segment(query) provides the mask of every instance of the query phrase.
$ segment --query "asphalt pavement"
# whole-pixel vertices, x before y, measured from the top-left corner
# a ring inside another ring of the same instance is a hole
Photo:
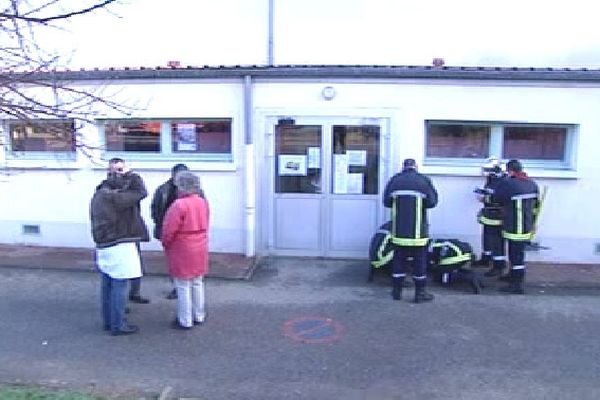
[[[391,300],[388,279],[380,273],[373,282],[367,284],[365,261],[286,258],[261,259],[249,279],[207,278],[207,323],[190,331],[171,330],[170,323],[175,315],[175,301],[164,299],[171,286],[167,277],[157,273],[143,278],[142,292],[152,300],[148,305],[132,304],[129,320],[140,327],[140,334],[115,338],[102,330],[99,307],[100,280],[95,272],[77,273],[67,268],[25,268],[17,266],[0,266],[0,381],[83,390],[128,398],[267,399],[567,399],[596,400],[600,397],[600,342],[596,336],[600,328],[600,281],[590,282],[597,277],[597,267],[585,266],[590,271],[586,282],[528,280],[526,296],[499,294],[499,282],[490,278],[482,295],[472,295],[466,286],[429,286],[436,298],[432,303],[412,304],[412,289],[405,289],[403,301]],[[576,271],[561,271],[568,277]]]

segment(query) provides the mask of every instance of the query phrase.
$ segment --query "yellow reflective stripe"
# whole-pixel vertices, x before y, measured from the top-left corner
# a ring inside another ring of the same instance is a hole
[[[438,265],[448,265],[471,260],[471,253],[463,253],[461,249],[453,242],[448,241],[443,243],[451,248],[454,252],[455,256],[441,259]]]
[[[392,237],[392,242],[397,245],[402,246],[426,246],[427,243],[429,239],[427,238],[408,238]]]
[[[371,262],[372,266],[378,268],[390,262],[393,257],[393,251],[389,251],[388,254],[383,254],[386,247],[391,238],[391,236],[388,232],[385,236],[381,244],[378,249],[377,254],[377,260]]]
[[[504,231],[502,233],[503,237],[510,240],[521,241],[525,241],[529,240],[533,237],[533,233],[532,232],[524,233],[512,233]]]
[[[458,256],[450,257],[442,259],[438,264],[439,266],[455,264],[457,263],[471,260],[471,255],[467,253],[468,254],[462,254]]]
[[[422,236],[421,233],[422,205],[422,198],[420,197],[416,197],[415,200],[415,214],[416,212],[415,219],[415,238],[419,238]]]
[[[387,255],[382,258],[381,258],[376,261],[371,262],[372,266],[375,268],[379,268],[382,266],[387,264],[392,260],[393,256],[393,251],[390,251]]]
[[[523,210],[522,205],[523,207],[522,201],[524,201],[520,198],[519,198],[515,200],[516,202],[516,222],[517,224],[516,229],[516,233],[518,234],[522,234],[523,232]]]
[[[480,217],[479,215],[478,221],[482,224],[487,225],[498,226],[502,225],[502,220],[497,220],[488,218],[482,215]]]

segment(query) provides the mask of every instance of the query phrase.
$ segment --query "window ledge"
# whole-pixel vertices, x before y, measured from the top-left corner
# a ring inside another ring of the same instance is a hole
[[[442,166],[424,165],[418,171],[426,175],[439,176],[454,176],[477,177],[481,177],[481,168],[478,166]],[[549,168],[545,169],[541,168],[526,168],[525,171],[530,177],[535,178],[571,179],[576,179],[580,177],[577,171],[569,169],[555,169]]]
[[[188,161],[175,160],[167,161],[145,161],[129,160],[125,158],[126,163],[132,170],[143,171],[160,171],[171,170],[174,164],[180,162],[184,162],[189,169],[193,171],[230,171],[232,172],[237,170],[236,164],[232,162],[220,162],[194,161],[196,162]],[[96,170],[106,170],[108,163],[108,159],[100,164],[95,164],[92,168]]]

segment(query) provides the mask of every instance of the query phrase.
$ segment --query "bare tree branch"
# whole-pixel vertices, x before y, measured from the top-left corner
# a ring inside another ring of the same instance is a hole
[[[62,14],[43,17],[28,16],[33,13],[39,11],[42,7],[35,10],[32,10],[26,14],[20,14],[17,7],[13,7],[13,13],[0,12],[0,23],[4,20],[9,20],[13,21],[18,20],[34,23],[45,24],[49,22],[63,19],[67,19],[76,16],[89,13],[107,6],[118,0],[106,0],[104,1],[86,8]],[[19,1],[13,0],[13,4]],[[57,1],[53,1],[52,4],[57,3]]]

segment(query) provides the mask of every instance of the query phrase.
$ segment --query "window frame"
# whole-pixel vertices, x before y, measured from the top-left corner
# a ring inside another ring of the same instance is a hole
[[[5,154],[6,160],[55,161],[77,161],[77,127],[75,118],[36,118],[29,121],[16,119],[4,119],[2,122],[2,127],[4,134],[4,142],[6,150]],[[42,150],[38,151],[26,150],[14,150],[11,129],[11,125],[15,123],[20,123],[26,125],[29,123],[39,123],[41,122],[59,122],[68,123],[72,128],[71,137],[72,149],[68,151],[60,151]]]
[[[503,160],[508,160],[504,157],[503,150],[504,128],[509,127],[556,128],[565,129],[565,140],[564,151],[562,159],[549,160],[530,158],[520,158],[521,161],[527,164],[528,168],[555,170],[574,170],[576,157],[576,144],[578,139],[579,125],[567,123],[535,123],[500,121],[480,121],[458,120],[432,120],[424,120],[424,165],[433,166],[479,166],[489,157],[498,157]],[[448,125],[485,125],[490,127],[489,147],[489,153],[487,157],[481,158],[439,157],[435,157],[427,156],[428,137],[429,127],[431,124]]]
[[[206,163],[216,164],[221,163],[227,165],[234,163],[234,150],[235,146],[234,135],[234,127],[235,119],[232,117],[197,117],[183,118],[179,117],[175,118],[147,118],[138,117],[134,118],[115,118],[97,119],[96,124],[100,141],[102,145],[103,158],[109,159],[115,157],[126,159],[132,161],[137,161],[170,162],[174,161]],[[212,121],[228,121],[230,125],[230,141],[231,147],[229,153],[206,153],[200,152],[194,153],[173,151],[171,126],[173,123],[184,122],[192,123],[203,122],[210,122]],[[112,122],[160,122],[159,152],[131,151],[112,151],[107,149],[106,132],[106,124]]]

